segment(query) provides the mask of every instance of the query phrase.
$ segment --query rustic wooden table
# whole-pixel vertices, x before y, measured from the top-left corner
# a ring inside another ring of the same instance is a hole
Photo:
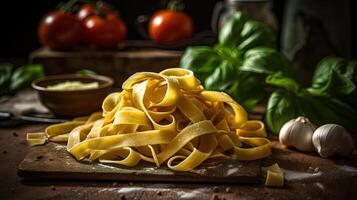
[[[117,87],[120,87],[123,82],[131,75],[137,72],[144,71],[149,71],[158,72],[171,67],[178,67],[183,52],[181,51],[166,50],[151,48],[148,49],[127,47],[117,51],[92,51],[94,50],[81,51],[61,52],[53,51],[43,48],[37,50],[31,53],[29,59],[31,63],[40,63],[43,65],[45,73],[48,75],[73,73],[84,68],[92,70],[99,74],[109,76],[113,78]]]
[[[206,184],[175,183],[164,182],[160,183],[156,182],[131,182],[85,181],[27,180],[20,178],[17,174],[17,167],[24,157],[29,148],[26,143],[25,138],[27,132],[41,131],[48,125],[42,124],[29,124],[13,127],[15,128],[0,128],[0,199],[119,199],[357,199],[357,156],[355,155],[347,159],[337,158],[331,159],[323,159],[314,154],[303,154],[293,150],[284,149],[278,142],[273,141],[273,154],[262,162],[266,165],[276,162],[283,168],[285,175],[285,183],[283,188],[272,188],[266,187],[262,184],[256,185],[221,184],[206,183]]]

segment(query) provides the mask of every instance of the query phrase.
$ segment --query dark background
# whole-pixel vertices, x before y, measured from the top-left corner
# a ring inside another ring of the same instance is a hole
[[[10,1],[2,2],[0,16],[1,21],[0,42],[0,57],[1,61],[10,60],[14,58],[21,58],[25,59],[31,51],[35,50],[40,47],[37,38],[37,29],[38,23],[42,17],[45,14],[56,7],[60,0],[46,0],[20,1],[12,0]],[[160,8],[160,0],[112,0],[106,2],[113,4],[120,12],[127,24],[129,32],[129,39],[141,39],[135,28],[134,21],[137,16],[144,14],[150,15],[156,10]],[[194,23],[196,32],[210,29],[210,21],[213,8],[217,0],[185,0],[185,11],[192,16]],[[353,58],[357,58],[356,48],[357,36],[356,28],[353,26],[357,24],[355,8],[356,6],[356,1],[350,0],[352,36],[352,50],[351,54]],[[273,11],[277,18],[280,26],[282,19],[285,1],[281,0],[273,0]]]

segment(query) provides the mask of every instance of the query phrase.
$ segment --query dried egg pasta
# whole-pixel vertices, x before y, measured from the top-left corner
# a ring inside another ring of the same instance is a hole
[[[78,160],[86,158],[104,163],[112,163],[129,166],[136,166],[141,160],[153,163],[158,167],[164,164],[174,171],[190,171],[206,160],[212,158],[247,160],[261,159],[271,154],[271,143],[266,137],[264,125],[261,121],[253,120],[247,120],[247,114],[243,108],[229,96],[223,92],[205,91],[199,81],[190,70],[171,68],[158,73],[143,72],[137,73],[128,78],[123,84],[121,92],[113,93],[107,96],[102,105],[103,113],[95,113],[88,117],[77,118],[70,122],[50,126],[45,130],[46,139],[40,134],[34,135],[28,134],[28,140],[30,144],[41,144],[48,140],[58,142],[67,142],[67,150]]]

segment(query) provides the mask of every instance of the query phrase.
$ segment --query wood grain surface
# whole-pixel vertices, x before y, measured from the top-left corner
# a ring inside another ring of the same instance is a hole
[[[18,126],[15,128],[0,128],[0,200],[13,199],[35,199],[48,200],[71,199],[87,199],[91,200],[108,199],[140,199],[144,200],[159,199],[166,199],[170,200],[181,199],[195,199],[200,200],[223,199],[246,199],[250,200],[257,199],[273,199],[277,200],[294,199],[322,199],[326,200],[343,199],[357,199],[357,157],[345,158],[323,159],[317,156],[315,153],[305,154],[294,150],[286,149],[273,139],[273,154],[262,161],[262,165],[266,166],[276,162],[283,168],[285,175],[285,182],[283,188],[274,188],[266,187],[262,184],[249,184],[215,183],[208,182],[202,183],[190,183],[167,181],[157,182],[159,181],[145,182],[132,180],[128,181],[70,180],[47,180],[23,179],[17,175],[17,170],[20,163],[31,149],[27,144],[25,140],[27,132],[32,132],[43,131],[47,125],[43,124],[33,125],[30,124]]]
[[[197,168],[189,172],[176,172],[169,169],[163,164],[161,167],[157,168],[154,164],[145,162],[140,162],[138,166],[132,167],[127,167],[120,165],[110,165],[93,162],[86,160],[80,162],[74,159],[66,150],[66,146],[62,144],[58,144],[50,142],[43,146],[36,146],[30,147],[28,152],[24,159],[20,164],[18,170],[19,176],[27,178],[55,179],[98,180],[127,181],[159,181],[181,182],[238,183],[260,183],[260,161],[248,161],[226,160],[207,161]]]

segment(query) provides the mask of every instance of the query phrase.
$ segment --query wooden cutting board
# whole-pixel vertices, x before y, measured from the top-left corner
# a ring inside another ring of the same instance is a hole
[[[209,162],[204,163],[198,168],[190,172],[174,172],[163,166],[159,168],[155,167],[151,163],[141,162],[137,167],[126,167],[119,165],[107,165],[87,160],[79,162],[74,159],[66,150],[64,145],[53,143],[47,143],[46,145],[30,147],[26,156],[20,164],[18,168],[18,175],[25,178],[54,179],[94,180],[130,181],[158,181],[181,182],[229,183],[247,183],[251,184],[260,183],[260,161],[240,161],[232,160]]]

